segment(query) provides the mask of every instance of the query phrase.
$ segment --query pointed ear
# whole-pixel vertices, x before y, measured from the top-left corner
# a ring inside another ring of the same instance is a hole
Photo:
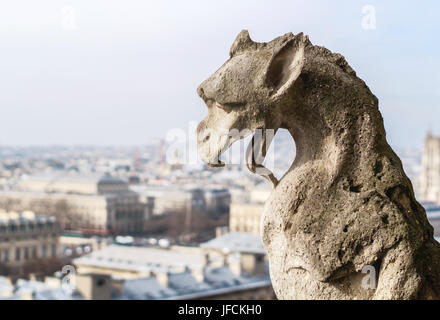
[[[273,89],[272,93],[272,97],[275,98],[279,97],[286,93],[292,86],[300,74],[304,64],[304,49],[307,36],[304,37],[302,33],[285,41],[277,48],[269,63],[265,79],[267,86]]]
[[[237,36],[232,45],[230,49],[230,57],[232,57],[236,54],[253,48],[256,46],[256,43],[252,41],[247,30],[242,30]]]

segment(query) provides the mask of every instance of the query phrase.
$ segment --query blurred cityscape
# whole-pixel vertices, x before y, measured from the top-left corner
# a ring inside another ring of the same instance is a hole
[[[69,147],[65,146],[29,147],[0,146],[0,299],[276,299],[270,281],[266,255],[259,233],[261,215],[264,203],[271,190],[270,184],[247,171],[244,164],[229,165],[223,168],[210,168],[203,165],[170,164],[165,155],[169,145],[162,140],[154,144],[134,147]],[[396,150],[401,158],[406,172],[412,181],[419,201],[425,206],[429,220],[435,229],[435,236],[440,237],[440,140],[429,133],[426,138],[424,150]],[[294,157],[294,145],[291,136],[281,134],[276,136],[273,156],[274,171],[279,178],[290,166]]]

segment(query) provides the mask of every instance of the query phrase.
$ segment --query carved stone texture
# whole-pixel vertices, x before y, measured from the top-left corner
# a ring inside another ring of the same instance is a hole
[[[428,222],[424,208],[416,201],[411,183],[405,174],[400,160],[387,142],[382,117],[378,108],[378,100],[341,55],[333,53],[326,48],[313,45],[305,35],[288,33],[267,43],[257,43],[251,40],[247,31],[243,30],[232,45],[229,59],[210,77],[201,84],[197,90],[208,106],[208,116],[199,124],[197,132],[200,158],[211,165],[222,165],[217,159],[233,142],[258,129],[287,129],[296,141],[297,155],[291,167],[279,182],[269,173],[262,174],[274,184],[274,190],[265,205],[261,223],[262,237],[269,256],[271,277],[276,294],[281,299],[440,299],[440,244],[433,239],[433,227]],[[224,134],[231,128],[246,133],[240,136]],[[257,165],[252,161],[248,166],[254,171]],[[255,153],[265,152],[260,145]]]

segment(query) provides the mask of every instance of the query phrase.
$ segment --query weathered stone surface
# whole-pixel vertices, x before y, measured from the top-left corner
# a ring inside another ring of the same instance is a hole
[[[416,201],[411,183],[405,174],[400,160],[388,144],[377,99],[340,54],[334,54],[325,48],[312,45],[307,36],[288,33],[268,43],[256,43],[251,40],[247,31],[241,31],[230,50],[231,58],[198,88],[198,92],[208,106],[208,114],[198,127],[199,152],[202,159],[211,165],[219,165],[218,158],[239,136],[225,136],[225,131],[232,129],[245,130],[286,128],[292,135],[297,145],[297,156],[291,167],[279,182],[269,173],[264,174],[274,185],[274,190],[266,203],[262,219],[262,235],[270,260],[270,270],[274,288],[279,299],[440,299],[440,244],[433,239],[433,229],[428,222],[423,207]],[[365,266],[373,266],[377,273],[375,290],[362,285],[362,280],[368,275],[361,272]],[[255,172],[256,165],[252,160],[248,167]],[[257,152],[265,154],[261,146]]]

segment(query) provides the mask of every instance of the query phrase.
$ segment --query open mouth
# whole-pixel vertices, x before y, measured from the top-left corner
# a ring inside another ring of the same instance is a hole
[[[211,167],[224,167],[225,163],[220,159],[221,155],[229,148],[234,141],[233,137],[228,133],[220,135],[214,135],[214,140],[212,135],[208,134],[202,140],[201,144],[203,145],[212,144],[212,140],[218,141],[213,149],[208,147],[208,150],[211,149],[210,152],[205,153],[206,164]],[[214,148],[214,154],[210,155],[210,154]],[[219,150],[217,146],[222,146]]]
[[[216,157],[207,162],[207,165],[211,167],[225,167],[225,163],[221,160],[220,159],[222,153],[220,152],[219,152]]]

